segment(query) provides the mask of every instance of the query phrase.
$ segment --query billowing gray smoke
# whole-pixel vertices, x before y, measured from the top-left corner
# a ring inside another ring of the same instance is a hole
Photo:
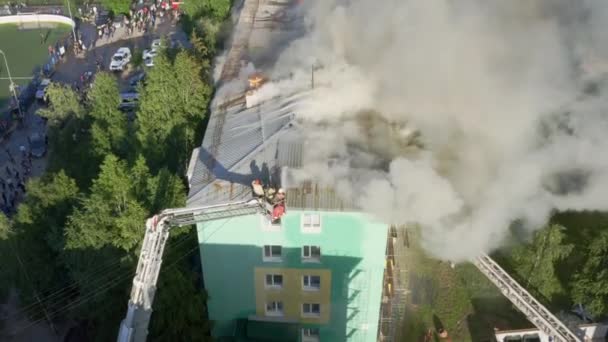
[[[508,235],[510,224],[517,220],[530,229],[542,227],[553,209],[608,209],[608,116],[605,89],[601,82],[602,58],[608,55],[607,35],[604,26],[608,17],[608,2],[602,1],[538,0],[534,1],[442,0],[324,0],[311,2],[306,15],[311,32],[285,49],[275,68],[276,76],[292,72],[294,80],[310,80],[311,65],[317,65],[312,99],[303,103],[299,111],[309,146],[301,176],[333,185],[342,195],[358,197],[359,205],[387,223],[418,223],[422,226],[424,246],[437,257],[464,260],[499,247]],[[592,74],[599,81],[589,89],[588,80]]]

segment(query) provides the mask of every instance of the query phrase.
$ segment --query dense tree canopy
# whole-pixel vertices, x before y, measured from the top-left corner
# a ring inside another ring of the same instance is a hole
[[[198,0],[196,1],[188,1],[184,2],[183,7],[184,12],[188,15],[196,18],[201,17],[210,18],[216,20],[222,20],[226,18],[230,11],[232,0]]]
[[[148,73],[147,84],[141,91],[140,107],[137,113],[137,131],[136,135],[143,152],[153,169],[166,165],[170,170],[183,172],[194,142],[194,129],[198,127],[197,123],[203,119],[209,99],[211,90],[201,79],[202,63],[188,52],[179,51],[173,61],[166,55],[159,55],[155,60],[155,66]]]
[[[129,13],[129,9],[132,2],[131,0],[101,0],[101,4],[107,9],[112,11],[116,14],[123,13]]]
[[[586,257],[584,263],[575,271],[574,280],[572,286],[572,294],[575,302],[584,304],[590,313],[598,317],[608,315],[608,229],[603,229],[598,231],[597,235],[583,251],[583,253]]]
[[[49,120],[53,124],[59,124],[65,120],[72,116],[81,117],[85,114],[84,108],[81,103],[80,97],[78,93],[68,86],[57,83],[52,83],[47,88],[46,93],[50,102],[48,108],[41,109],[38,113]]]
[[[514,247],[501,262],[506,269],[543,302],[555,311],[569,311],[574,304],[582,304],[587,313],[599,319],[608,315],[608,229],[603,226],[597,227],[598,222],[608,223],[608,214],[593,212],[568,212],[557,214],[555,220],[561,224],[552,224],[537,232],[531,242]]]
[[[557,275],[556,266],[559,262],[569,257],[574,247],[573,245],[565,243],[565,237],[564,228],[557,225],[552,225],[536,233],[532,242],[529,246],[519,246],[513,249],[512,256],[517,274],[524,276],[526,282],[524,286],[531,286],[539,292],[546,298],[551,301],[558,295],[565,295],[565,289]]]
[[[195,131],[201,127],[212,91],[209,81],[209,68],[214,49],[215,36],[201,30],[194,34],[196,50],[188,51],[177,49],[161,50],[153,68],[147,69],[147,81],[139,86],[140,100],[135,122],[130,122],[119,109],[119,90],[114,75],[102,72],[97,74],[91,88],[83,95],[64,85],[53,84],[48,87],[49,106],[39,112],[49,120],[49,158],[46,176],[28,181],[27,195],[10,221],[0,216],[0,251],[5,258],[0,266],[0,295],[5,295],[10,287],[18,287],[26,315],[35,320],[71,319],[85,325],[91,339],[98,341],[113,340],[125,312],[133,275],[144,231],[145,218],[165,208],[184,206],[186,201],[186,183],[182,175],[195,142]],[[200,275],[193,271],[199,266],[194,256],[198,249],[196,233],[191,227],[173,231],[167,248],[150,330],[150,338],[158,341],[205,340],[209,327],[204,308],[206,297],[201,288]],[[199,20],[201,15],[207,15],[214,26],[229,12],[230,0],[211,1],[202,0],[203,9],[194,20]],[[130,0],[103,0],[104,4],[116,12],[127,12]],[[20,261],[11,253],[12,249],[18,251]],[[185,4],[199,4],[196,0]]]
[[[67,249],[84,248],[91,248],[98,249],[108,244],[126,251],[132,250],[141,239],[142,226],[148,213],[134,197],[131,188],[131,183],[126,163],[119,160],[114,155],[108,155],[103,162],[98,178],[93,182],[90,195],[83,200],[82,207],[77,209],[70,218],[66,229]]]
[[[95,152],[101,156],[111,153],[118,155],[124,155],[127,148],[128,127],[126,115],[117,109],[120,103],[119,91],[117,83],[114,77],[108,73],[103,72],[97,74],[92,88],[88,94],[89,110],[89,114],[93,120],[91,127],[92,146]]]
[[[35,293],[45,294],[65,284],[69,281],[65,275],[65,268],[61,260],[61,255],[65,244],[63,228],[67,217],[70,213],[79,196],[79,190],[74,180],[69,178],[65,173],[59,172],[28,182],[27,186],[28,194],[23,203],[19,205],[17,214],[13,218],[12,230],[13,236],[11,243],[20,254],[21,262],[15,259],[15,254],[5,260],[7,266],[11,268],[12,272],[18,275],[9,286],[13,285],[19,288],[26,304],[30,304],[34,301]],[[52,300],[47,303],[48,307],[60,306],[64,303],[57,300]],[[35,316],[39,314],[39,307],[29,313]],[[21,267],[26,267],[28,275],[21,271]]]

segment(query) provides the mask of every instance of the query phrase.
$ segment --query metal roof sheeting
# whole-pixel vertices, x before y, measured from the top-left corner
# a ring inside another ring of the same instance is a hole
[[[210,154],[214,124],[213,115],[209,123],[207,133],[199,152],[191,179],[191,187],[187,205],[206,205],[222,203],[250,198],[252,194],[250,185],[252,180],[257,178],[266,183],[281,185],[280,175],[283,168],[298,168],[302,166],[303,144],[298,129],[294,122],[296,103],[305,96],[301,93],[288,96],[274,98],[259,105],[248,109],[241,107],[227,109],[215,165],[211,162],[212,158]],[[315,184],[307,184],[287,184],[287,206],[292,208],[322,210],[355,210],[354,201],[341,199],[333,189]],[[212,177],[206,178],[206,174],[213,164]]]

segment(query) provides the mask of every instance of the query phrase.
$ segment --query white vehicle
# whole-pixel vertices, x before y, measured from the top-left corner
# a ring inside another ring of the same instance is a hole
[[[151,67],[154,65],[154,59],[158,54],[160,50],[161,46],[161,41],[160,39],[156,39],[152,41],[152,43],[150,49],[147,49],[143,51],[143,55],[144,63],[146,66]]]
[[[157,39],[153,40],[151,45],[151,49],[156,51],[160,49],[161,45],[161,39]]]
[[[151,49],[147,49],[143,51],[143,58],[146,59],[153,58],[157,56],[158,54],[158,50]]]
[[[148,67],[153,67],[154,65],[154,58],[152,57],[147,57],[149,58],[144,59],[144,64]]]
[[[125,47],[120,47],[117,51],[112,57],[112,58],[109,69],[112,71],[122,71],[126,65],[130,62],[131,58],[131,52],[129,48]]]
[[[158,53],[161,47],[161,41],[160,39],[156,39],[152,41],[152,43],[150,49],[147,49],[143,51],[143,58],[145,59],[149,57],[154,58]]]
[[[51,82],[51,80],[47,78],[43,79],[42,79],[37,89],[35,96],[37,100],[41,101],[45,100],[46,94],[46,90],[49,85]]]

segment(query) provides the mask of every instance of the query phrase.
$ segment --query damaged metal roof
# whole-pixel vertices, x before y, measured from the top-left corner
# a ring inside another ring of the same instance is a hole
[[[218,109],[212,113],[206,134],[201,147],[194,151],[191,163],[190,190],[187,202],[189,206],[219,204],[252,197],[251,182],[255,179],[260,179],[265,183],[281,186],[281,173],[290,168],[299,168],[302,162],[303,150],[303,143],[298,132],[299,127],[294,120],[296,101],[308,95],[304,91],[293,95],[276,97],[251,108],[246,108],[242,105],[227,109],[224,114]],[[288,208],[323,210],[354,210],[354,203],[340,199],[333,189],[309,183],[286,185]],[[225,115],[220,138],[214,137],[214,128],[219,115]],[[210,153],[214,148],[218,151],[214,157]],[[213,148],[212,144],[219,142],[219,146]]]

